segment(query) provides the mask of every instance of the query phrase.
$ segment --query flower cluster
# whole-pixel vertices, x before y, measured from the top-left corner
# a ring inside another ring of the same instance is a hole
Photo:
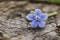
[[[32,21],[31,26],[34,28],[38,27],[43,28],[44,28],[46,24],[45,20],[47,20],[48,16],[47,14],[43,14],[40,9],[35,9],[35,13],[33,15],[32,13],[28,14],[26,18],[31,21]]]

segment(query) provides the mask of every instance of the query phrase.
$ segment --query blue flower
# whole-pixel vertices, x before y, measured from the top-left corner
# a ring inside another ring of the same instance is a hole
[[[31,14],[31,13],[27,15],[27,19],[31,21],[32,21],[31,26],[34,28],[38,27],[43,28],[44,28],[46,24],[45,20],[47,20],[48,16],[47,14],[42,14],[41,10],[39,9],[35,9],[35,14]]]

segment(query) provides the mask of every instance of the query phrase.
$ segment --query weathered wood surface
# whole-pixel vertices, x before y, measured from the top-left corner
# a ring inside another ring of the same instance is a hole
[[[55,19],[55,17],[51,17],[47,20],[47,24],[46,27],[44,29],[36,28],[35,29],[31,28],[30,23],[29,21],[26,20],[25,18],[28,12],[29,13],[30,10],[32,10],[32,9],[34,10],[34,9],[36,9],[36,8],[41,8],[43,12],[43,11],[49,13],[50,12],[56,11],[59,10],[60,7],[56,5],[41,4],[39,3],[39,4],[32,4],[32,3],[29,3],[24,1],[24,2],[19,1],[18,3],[17,1],[3,2],[0,3],[0,31],[4,32],[2,34],[3,34],[3,37],[0,35],[0,38],[3,38],[5,36],[4,34],[6,34],[9,37],[7,39],[9,38],[9,40],[44,40],[45,39],[45,40],[60,40],[60,36],[58,36],[58,33],[56,32],[56,29],[57,29],[56,23],[58,24],[58,22],[56,22],[56,20],[58,21],[58,20],[60,20],[60,18],[59,19],[60,15],[59,15],[59,17],[57,17],[58,19]],[[1,39],[1,40],[4,40],[4,39]],[[59,12],[60,13],[60,12]],[[58,16],[58,15],[57,15]],[[59,23],[60,24],[60,23]],[[5,38],[6,38],[6,37]]]

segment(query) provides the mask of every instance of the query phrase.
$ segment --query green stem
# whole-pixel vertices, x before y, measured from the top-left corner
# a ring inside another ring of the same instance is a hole
[[[48,17],[58,14],[57,12],[53,12],[53,13],[48,14]],[[30,12],[33,14],[36,12],[32,11]]]
[[[53,12],[53,13],[48,14],[48,17],[58,14],[57,12]]]

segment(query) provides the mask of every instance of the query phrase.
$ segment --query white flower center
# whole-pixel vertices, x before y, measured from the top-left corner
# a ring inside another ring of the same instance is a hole
[[[37,20],[40,20],[40,17],[38,16],[37,15],[35,19]]]

